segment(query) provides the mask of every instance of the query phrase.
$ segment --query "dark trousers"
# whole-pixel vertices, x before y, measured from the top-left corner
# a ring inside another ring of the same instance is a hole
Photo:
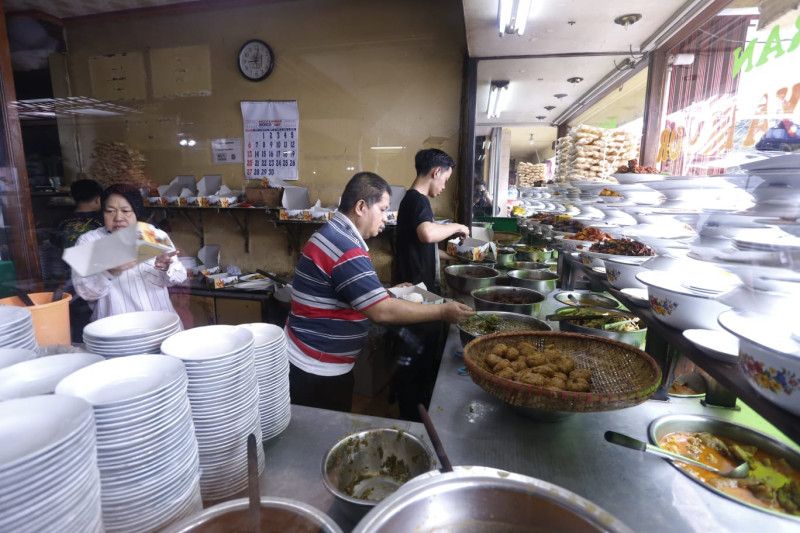
[[[351,412],[354,383],[353,371],[337,376],[321,376],[306,372],[290,363],[290,397],[293,404],[347,412]]]
[[[394,395],[398,402],[400,415],[404,420],[421,421],[418,411],[418,404],[423,404],[427,409],[430,403],[441,358],[442,345],[441,340],[442,322],[433,322],[412,325],[406,327],[421,341],[422,347],[421,353],[415,353],[412,347],[399,342],[399,352],[398,363],[394,378]]]

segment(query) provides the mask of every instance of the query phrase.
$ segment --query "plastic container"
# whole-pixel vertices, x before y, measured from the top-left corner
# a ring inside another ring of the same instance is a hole
[[[37,344],[41,346],[54,345],[67,345],[71,344],[69,304],[73,296],[64,292],[62,299],[56,302],[51,302],[53,292],[28,293],[28,295],[35,305],[26,307],[20,298],[16,296],[0,299],[0,305],[11,305],[19,307],[25,307],[31,312]]]

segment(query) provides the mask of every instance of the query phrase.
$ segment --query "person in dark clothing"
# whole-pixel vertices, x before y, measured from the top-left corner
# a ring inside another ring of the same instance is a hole
[[[76,204],[74,212],[68,217],[61,221],[56,231],[56,243],[62,250],[74,246],[80,236],[89,231],[103,227],[103,217],[101,211],[101,196],[104,190],[99,183],[90,179],[78,179],[71,184],[70,193]],[[71,334],[73,342],[82,342],[82,330],[91,320],[92,310],[86,301],[76,295],[70,303],[70,322]],[[70,275],[67,275],[68,285],[67,290],[71,289]],[[66,271],[69,272],[69,267],[65,265]]]
[[[431,292],[440,293],[440,288],[437,279],[437,243],[456,235],[468,236],[469,228],[458,223],[435,224],[429,198],[435,197],[442,193],[451,174],[455,163],[449,155],[439,149],[426,149],[418,152],[415,157],[416,178],[401,202],[398,212],[396,234],[396,249],[402,252],[397,254],[394,260],[395,283],[424,283]],[[420,341],[417,346],[402,344],[394,384],[394,393],[398,401],[401,417],[412,420],[419,420],[417,404],[429,405],[443,345],[442,324],[437,322],[408,326],[410,333]]]
[[[89,179],[81,179],[71,183],[70,193],[76,204],[74,212],[68,217],[61,221],[57,229],[58,243],[64,249],[74,246],[78,238],[84,233],[91,230],[103,227],[103,220],[100,208],[101,204],[102,186],[96,181]]]

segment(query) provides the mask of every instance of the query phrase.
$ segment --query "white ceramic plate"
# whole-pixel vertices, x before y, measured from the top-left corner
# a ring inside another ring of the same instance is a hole
[[[739,341],[737,337],[725,331],[702,329],[689,329],[682,332],[683,336],[689,340],[710,357],[727,362],[737,362],[739,355]]]
[[[20,348],[0,348],[0,368],[4,368],[15,364],[35,358],[37,354],[35,350]]]
[[[145,354],[107,360],[82,369],[62,380],[56,387],[56,393],[80,397],[95,405],[106,405],[133,400],[150,394],[172,383],[185,372],[182,362],[174,358],[158,355]]]
[[[81,399],[56,396],[35,396],[33,397],[11,400],[0,403],[0,440],[3,444],[0,448],[0,466],[5,470],[21,463],[35,455],[44,453],[49,449],[57,446],[66,439],[71,437],[92,414],[91,406]]]
[[[18,363],[0,370],[0,400],[24,397],[52,393],[60,380],[78,370],[82,368],[104,360],[102,356],[89,353],[68,353],[43,357]]]
[[[138,338],[156,334],[174,327],[176,323],[181,323],[178,315],[174,313],[161,311],[144,311],[116,315],[104,318],[91,323],[84,328],[84,336],[94,339],[101,340],[119,341]]]
[[[161,347],[162,353],[187,360],[203,360],[220,358],[243,350],[254,343],[254,336],[249,330],[235,326],[219,325],[214,325],[195,328],[178,333],[165,340]]]

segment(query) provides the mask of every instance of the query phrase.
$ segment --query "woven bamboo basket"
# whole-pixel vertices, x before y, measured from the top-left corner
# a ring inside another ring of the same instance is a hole
[[[629,345],[609,339],[573,333],[524,331],[518,332],[497,333],[480,337],[468,343],[464,350],[466,366],[473,381],[489,393],[514,406],[548,412],[594,412],[621,409],[642,403],[656,391],[661,382],[661,371],[657,364],[648,354]],[[493,375],[483,359],[500,342],[507,344],[525,342],[532,344],[535,349],[548,353],[556,352],[573,357],[577,368],[587,368],[592,371],[591,392],[574,392],[550,389],[522,383]]]

